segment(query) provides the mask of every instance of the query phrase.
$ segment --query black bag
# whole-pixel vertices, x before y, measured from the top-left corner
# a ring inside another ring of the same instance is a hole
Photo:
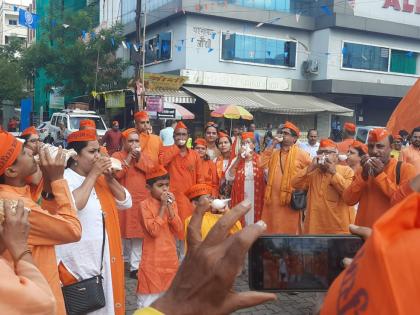
[[[102,213],[103,232],[103,236],[100,271],[98,275],[91,278],[85,279],[76,283],[62,287],[62,291],[66,309],[68,315],[82,315],[102,308],[106,305],[105,296],[102,283],[103,279],[102,275],[105,238],[105,221],[104,216]]]
[[[296,190],[292,192],[291,197],[291,203],[290,205],[293,210],[304,210],[306,207],[306,203],[307,191],[303,190]]]

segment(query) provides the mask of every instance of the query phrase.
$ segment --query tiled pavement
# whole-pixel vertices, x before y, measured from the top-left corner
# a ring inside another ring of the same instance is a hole
[[[295,315],[307,315],[312,314],[312,310],[315,304],[315,293],[299,293],[294,295],[286,294],[278,294],[278,299],[273,302],[247,309],[244,309],[234,313],[239,315],[264,315],[268,314]],[[129,278],[128,276],[128,272],[126,272],[126,315],[132,315],[136,308],[136,297],[135,293],[137,281]],[[248,276],[246,272],[237,278],[235,285],[235,291],[244,291],[249,290],[248,283]]]

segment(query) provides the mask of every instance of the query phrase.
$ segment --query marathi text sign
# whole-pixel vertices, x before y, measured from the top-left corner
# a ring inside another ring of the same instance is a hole
[[[165,75],[161,74],[145,73],[145,85],[148,90],[166,89],[169,90],[179,90],[179,89],[187,79],[186,77],[165,74]]]
[[[175,119],[176,115],[176,109],[172,108],[164,108],[162,112],[158,112],[157,114],[157,118],[160,119]]]

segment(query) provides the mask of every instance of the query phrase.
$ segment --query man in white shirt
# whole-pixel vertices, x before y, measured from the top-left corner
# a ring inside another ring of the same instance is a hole
[[[167,120],[165,124],[166,128],[162,129],[159,134],[164,146],[170,146],[174,144],[174,140],[173,136],[174,130],[174,126],[176,125],[176,121],[171,120]]]
[[[314,158],[317,154],[317,153],[319,146],[318,138],[318,134],[316,129],[310,129],[308,132],[307,137],[308,141],[306,142],[299,142],[299,144],[300,148],[310,154],[311,158]]]

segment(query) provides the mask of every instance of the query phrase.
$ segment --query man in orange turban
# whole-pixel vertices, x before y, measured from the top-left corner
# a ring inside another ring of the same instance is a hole
[[[290,122],[286,122],[281,128],[280,133],[273,139],[273,145],[265,150],[261,155],[259,165],[264,168],[268,169],[268,177],[267,186],[265,192],[265,200],[262,215],[262,220],[267,223],[267,233],[278,233],[297,234],[301,232],[301,219],[300,211],[293,210],[290,205],[292,189],[291,181],[298,171],[308,166],[311,162],[310,155],[299,147],[296,142],[300,134],[299,128]],[[281,148],[276,150],[276,147],[280,142]]]
[[[400,160],[407,162],[413,165],[416,169],[416,174],[420,174],[420,127],[416,127],[418,128],[414,128],[411,134],[410,139],[410,143],[411,143],[409,147],[402,150],[401,153]]]
[[[57,314],[62,315],[66,314],[58,273],[54,245],[76,242],[81,238],[81,226],[77,216],[67,182],[63,177],[65,160],[60,149],[55,159],[50,158],[47,150],[40,150],[40,163],[45,171],[43,175],[51,181],[51,188],[57,202],[57,206],[52,213],[42,208],[32,197],[30,188],[26,184],[26,178],[34,174],[37,169],[37,164],[32,156],[13,135],[5,132],[0,132],[0,199],[17,200],[21,199],[25,207],[31,210],[29,217],[31,227],[29,232],[28,243],[33,255],[34,262],[46,279],[54,294],[57,304]]]
[[[415,176],[415,169],[410,163],[399,163],[390,157],[391,149],[393,138],[385,128],[377,128],[370,131],[368,139],[368,154],[363,156],[361,159],[362,168],[356,173],[352,183],[343,193],[343,197],[346,203],[352,206],[359,203],[358,210],[356,217],[356,224],[367,227],[371,227],[380,216],[394,204],[398,202],[412,192],[410,188],[405,184]]]
[[[141,211],[138,205],[149,196],[150,192],[146,186],[146,174],[155,166],[150,161],[146,154],[141,151],[139,140],[139,135],[135,128],[130,128],[122,132],[123,146],[122,150],[115,152],[112,156],[120,161],[123,167],[121,171],[116,172],[115,176],[121,185],[125,187],[131,194],[133,202],[131,208],[124,211],[119,211],[119,219],[121,234],[124,245],[124,255],[130,263],[130,277],[137,280],[137,272],[140,262],[142,251],[142,242],[144,235],[142,223]]]
[[[147,156],[150,160],[149,162],[153,164],[151,167],[156,168],[159,164],[159,155],[161,150],[163,146],[161,138],[159,136],[149,133],[148,129],[150,125],[150,121],[148,113],[145,111],[139,111],[134,114],[135,126],[136,130],[139,135],[139,139],[140,143],[141,153]]]
[[[320,141],[320,146],[316,156],[308,167],[300,171],[292,180],[293,189],[308,190],[307,199],[306,217],[304,224],[304,234],[349,234],[348,225],[354,223],[355,212],[353,207],[348,206],[344,201],[342,197],[343,191],[351,184],[354,173],[350,167],[341,165],[337,165],[338,161],[338,152],[336,143],[329,139],[324,139]]]
[[[109,155],[112,156],[113,153],[118,151],[121,150],[123,143],[121,132],[119,129],[119,125],[118,121],[113,121],[112,124],[112,128],[108,130],[107,130],[105,134],[101,140],[101,144],[105,145]]]
[[[356,130],[356,126],[352,123],[346,122],[344,125],[342,136],[343,141],[338,143],[337,144],[339,154],[347,154],[348,150],[350,146],[353,142],[355,137]]]
[[[177,123],[174,132],[174,140],[175,144],[171,146],[167,146],[163,147],[160,157],[161,164],[165,166],[167,169],[171,179],[171,188],[176,198],[180,217],[183,224],[185,223],[185,219],[191,215],[193,210],[193,206],[185,194],[188,189],[195,184],[204,182],[204,175],[202,169],[202,160],[196,151],[187,148],[186,145],[188,138],[188,130],[184,123],[181,121]],[[184,234],[182,238],[177,244],[179,253],[182,256],[184,252],[184,245],[183,240],[185,236]]]
[[[216,164],[211,160],[207,154],[207,141],[203,138],[197,138],[194,142],[194,149],[200,157],[202,161],[202,169],[204,178],[204,182],[212,187],[212,195],[216,197],[218,196],[218,189],[219,183],[217,173]]]

